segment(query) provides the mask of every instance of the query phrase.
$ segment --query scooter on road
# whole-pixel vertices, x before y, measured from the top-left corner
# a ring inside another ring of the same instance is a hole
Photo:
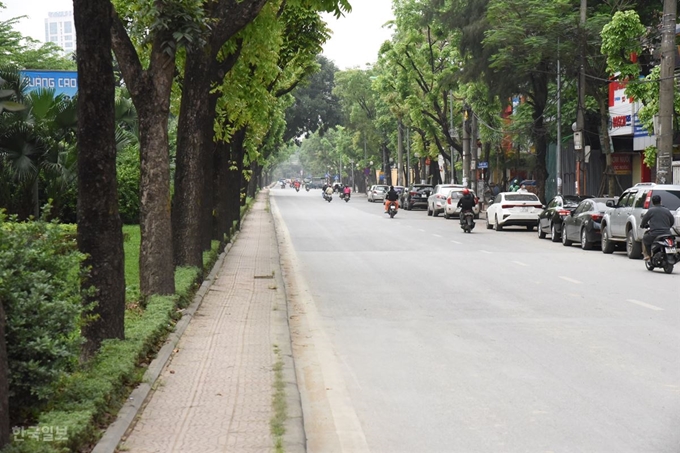
[[[664,234],[663,235],[657,236],[651,246],[650,259],[645,261],[646,268],[650,271],[652,271],[656,268],[662,268],[666,274],[672,274],[674,266],[680,259],[680,255],[678,255],[677,244],[674,234]]]

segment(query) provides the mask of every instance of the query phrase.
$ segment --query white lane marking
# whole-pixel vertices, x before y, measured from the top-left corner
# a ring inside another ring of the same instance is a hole
[[[480,252],[488,254],[492,254],[492,252],[484,250],[480,250]]]
[[[418,231],[425,232],[425,230],[423,229],[418,229]]]
[[[460,245],[461,244],[463,243],[453,240],[451,240],[452,243]]]
[[[512,262],[521,266],[523,266],[527,267],[530,265],[517,261],[512,261]]]
[[[558,277],[566,281],[577,284],[582,284],[582,282],[568,277],[562,276]]]
[[[627,301],[641,306],[647,308],[658,311],[663,311],[664,309],[647,303],[632,299],[628,299]]]
[[[437,234],[433,234],[433,236],[441,238],[442,236]]]

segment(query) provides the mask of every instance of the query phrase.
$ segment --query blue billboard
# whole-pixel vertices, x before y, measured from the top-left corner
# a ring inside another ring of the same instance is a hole
[[[36,70],[21,70],[20,75],[26,82],[28,91],[32,91],[44,88],[49,88],[54,89],[56,94],[63,94],[69,97],[75,96],[77,92],[78,82],[78,76],[77,71]]]

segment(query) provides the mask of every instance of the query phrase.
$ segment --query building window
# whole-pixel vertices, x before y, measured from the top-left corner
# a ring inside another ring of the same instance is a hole
[[[73,47],[73,43],[71,42],[66,42],[65,44],[65,48],[69,48],[69,49]]]
[[[58,23],[54,22],[49,24],[50,28],[50,33],[51,35],[55,35],[58,33],[57,24]]]
[[[63,29],[65,34],[69,34],[72,33],[72,23],[69,21],[65,21],[63,25]]]
[[[72,35],[64,35],[63,37],[64,41],[72,41],[73,39],[72,40]]]
[[[51,36],[50,38],[50,42],[56,42],[54,43],[58,42],[58,37],[56,36]]]

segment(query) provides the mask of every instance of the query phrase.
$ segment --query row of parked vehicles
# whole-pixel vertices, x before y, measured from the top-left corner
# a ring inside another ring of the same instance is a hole
[[[624,250],[629,258],[637,259],[642,257],[642,240],[645,230],[640,227],[642,217],[651,205],[653,195],[660,195],[662,205],[674,212],[676,233],[680,235],[680,185],[660,185],[652,183],[640,183],[628,189],[619,197],[600,198],[591,196],[557,195],[544,206],[538,196],[529,192],[501,192],[492,199],[486,210],[486,228],[501,231],[506,227],[521,226],[532,232],[535,228],[540,239],[548,237],[554,242],[560,242],[566,246],[577,244],[586,251],[600,246],[603,253],[612,253],[617,250]],[[425,208],[431,217],[443,214],[446,219],[459,215],[457,205],[465,185],[443,184],[435,186],[424,184],[415,184],[407,188],[395,186],[400,195],[400,205],[408,210],[420,207]],[[368,191],[368,202],[383,200],[389,187],[385,185],[374,185]],[[475,218],[479,218],[479,208],[475,209]]]

